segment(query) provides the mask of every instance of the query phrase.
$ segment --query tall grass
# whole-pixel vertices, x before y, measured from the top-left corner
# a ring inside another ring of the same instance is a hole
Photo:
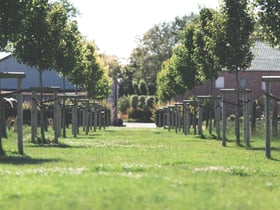
[[[226,147],[222,147],[220,140],[201,139],[191,134],[186,136],[173,130],[169,131],[161,128],[148,129],[117,127],[110,127],[95,133],[91,131],[88,136],[82,133],[74,139],[68,129],[67,138],[59,138],[59,144],[35,145],[29,142],[30,137],[28,127],[24,130],[25,141],[24,146],[25,156],[18,155],[16,151],[16,136],[10,132],[10,138],[2,142],[7,155],[0,158],[0,209],[16,209],[103,209],[211,209],[280,209],[279,195],[280,189],[279,176],[280,144],[276,137],[272,142],[272,159],[266,159],[264,152],[264,137],[255,133],[251,138],[251,148],[239,147],[235,145],[234,137],[229,133],[229,140]]]

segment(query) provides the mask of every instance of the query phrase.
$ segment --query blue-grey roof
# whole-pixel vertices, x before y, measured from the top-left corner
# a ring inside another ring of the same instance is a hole
[[[11,55],[11,53],[5,52],[0,52],[0,61],[6,58]]]
[[[268,44],[264,42],[258,41],[257,41],[252,51],[254,53],[255,57],[252,62],[251,65],[251,67],[247,70],[264,71],[280,71],[280,50],[277,48],[273,48]]]
[[[24,64],[17,62],[11,54],[7,53],[2,53],[1,51],[0,56],[0,72],[23,72],[25,73],[25,77],[22,81],[22,89],[27,90],[29,90],[31,86],[32,87],[39,87],[39,72],[34,68],[28,66]],[[49,71],[44,71],[43,74],[43,87],[59,87],[62,91],[63,87],[63,77],[53,70]],[[17,87],[17,81],[14,79],[0,79],[0,89],[9,90],[16,89]],[[74,85],[70,84],[66,79],[65,83],[65,87],[68,91],[76,89]]]

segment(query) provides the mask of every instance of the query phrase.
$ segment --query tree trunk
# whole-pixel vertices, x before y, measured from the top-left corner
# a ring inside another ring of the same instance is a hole
[[[40,94],[40,122],[41,136],[40,143],[45,143],[45,132],[44,134],[45,128],[44,115],[44,111],[43,94],[43,89],[42,91],[43,83],[43,77],[42,79],[43,70],[39,69],[39,78]]]

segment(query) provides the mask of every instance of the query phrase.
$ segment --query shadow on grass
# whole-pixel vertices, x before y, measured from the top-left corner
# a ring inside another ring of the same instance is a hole
[[[12,164],[17,165],[32,164],[30,165],[36,164],[40,164],[50,162],[57,162],[61,160],[59,159],[52,158],[50,159],[40,159],[32,158],[28,156],[24,156],[16,155],[17,156],[9,155],[4,155],[0,156],[0,164]]]
[[[61,143],[56,144],[52,143],[47,143],[45,144],[30,144],[29,147],[33,147],[44,148],[72,148],[72,146],[67,144]]]
[[[33,144],[29,145],[29,147],[36,148],[48,149],[49,148],[59,148],[64,149],[79,148],[88,148],[88,146],[86,145],[71,145],[62,143],[54,144],[50,143],[52,144]]]
[[[248,148],[248,150],[263,151],[265,151],[265,148],[263,147],[252,147],[252,146]],[[271,147],[271,151],[280,151],[280,148],[276,147]]]
[[[262,151],[265,152],[265,148],[263,147],[249,147],[248,150],[258,151]],[[273,151],[280,152],[280,148],[276,147],[271,147],[271,151]],[[276,158],[271,157],[270,159],[269,157],[270,160],[279,162],[280,160]]]

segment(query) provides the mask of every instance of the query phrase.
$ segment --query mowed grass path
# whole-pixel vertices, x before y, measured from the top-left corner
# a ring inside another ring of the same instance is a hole
[[[22,210],[38,209],[66,210],[77,209],[81,210],[116,209],[122,210],[165,209],[175,210],[186,209],[222,209],[261,210],[280,209],[280,154],[279,150],[280,144],[277,140],[273,141],[272,160],[266,159],[264,153],[264,139],[252,139],[252,148],[236,147],[234,141],[227,142],[227,147],[221,147],[221,141],[204,139],[203,140],[193,135],[186,136],[159,128],[146,129],[140,128],[122,128],[110,127],[95,133],[91,131],[88,136],[80,134],[76,139],[71,137],[59,139],[60,145],[38,146],[25,142],[24,149],[26,156],[22,157],[16,154],[16,140],[4,140],[3,145],[7,152],[6,156],[0,158],[0,209],[6,210],[13,209]],[[24,137],[28,139],[28,130]]]

